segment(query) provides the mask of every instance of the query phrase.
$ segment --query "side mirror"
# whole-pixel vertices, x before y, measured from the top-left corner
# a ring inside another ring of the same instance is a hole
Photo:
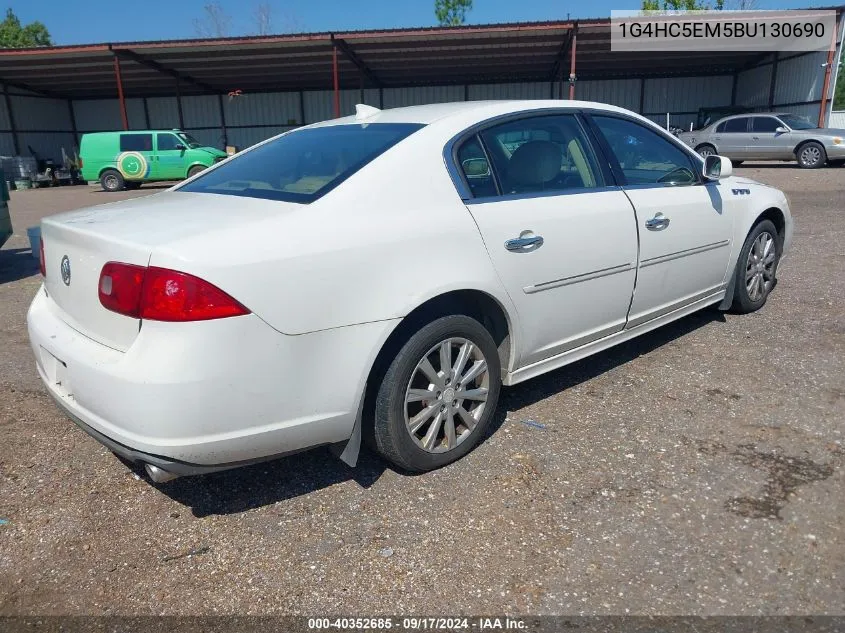
[[[780,126],[776,128],[775,133],[780,134],[787,133],[790,131],[787,127],[781,126]]]
[[[182,151],[186,149],[186,146],[182,144],[177,144],[175,147],[176,150],[178,150]]]
[[[472,158],[462,161],[462,167],[467,178],[482,178],[490,175],[490,171],[488,161],[484,158]]]
[[[716,155],[708,155],[704,162],[703,175],[706,180],[715,181],[727,178],[732,175],[732,164],[729,158]]]

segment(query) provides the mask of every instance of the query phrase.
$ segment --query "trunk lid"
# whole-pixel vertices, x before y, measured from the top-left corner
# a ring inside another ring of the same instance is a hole
[[[233,197],[179,192],[166,192],[147,197],[113,203],[49,217],[42,221],[41,229],[44,246],[46,276],[45,285],[53,312],[77,332],[102,344],[126,352],[138,335],[141,321],[106,309],[100,304],[98,292],[99,277],[104,264],[111,261],[147,266],[153,253],[158,249],[182,240],[195,238],[204,234],[225,232],[234,226],[278,215],[286,205],[251,205],[235,206]]]

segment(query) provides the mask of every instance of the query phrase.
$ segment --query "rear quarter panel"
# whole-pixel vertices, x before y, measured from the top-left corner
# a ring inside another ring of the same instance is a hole
[[[103,170],[107,168],[116,168],[116,160],[119,153],[119,133],[106,133],[105,134],[83,135],[80,145],[80,157],[83,161],[82,176],[85,180],[91,181],[98,180]]]

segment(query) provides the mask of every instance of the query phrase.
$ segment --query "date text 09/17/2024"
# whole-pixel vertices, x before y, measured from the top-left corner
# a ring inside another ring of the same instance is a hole
[[[400,631],[437,630],[449,631],[468,630],[526,630],[529,626],[523,619],[504,617],[479,617],[475,618],[459,617],[411,617],[395,618],[387,617],[365,618],[308,618],[308,630],[388,630],[395,629]]]

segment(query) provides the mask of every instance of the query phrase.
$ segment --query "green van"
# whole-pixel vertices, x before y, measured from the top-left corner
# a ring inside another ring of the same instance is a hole
[[[189,135],[179,130],[145,130],[139,131],[87,133],[82,136],[80,147],[80,157],[82,165],[82,177],[87,181],[99,181],[105,192],[139,188],[143,182],[179,180],[192,176],[215,163],[227,158],[226,153],[213,147],[204,146]]]

